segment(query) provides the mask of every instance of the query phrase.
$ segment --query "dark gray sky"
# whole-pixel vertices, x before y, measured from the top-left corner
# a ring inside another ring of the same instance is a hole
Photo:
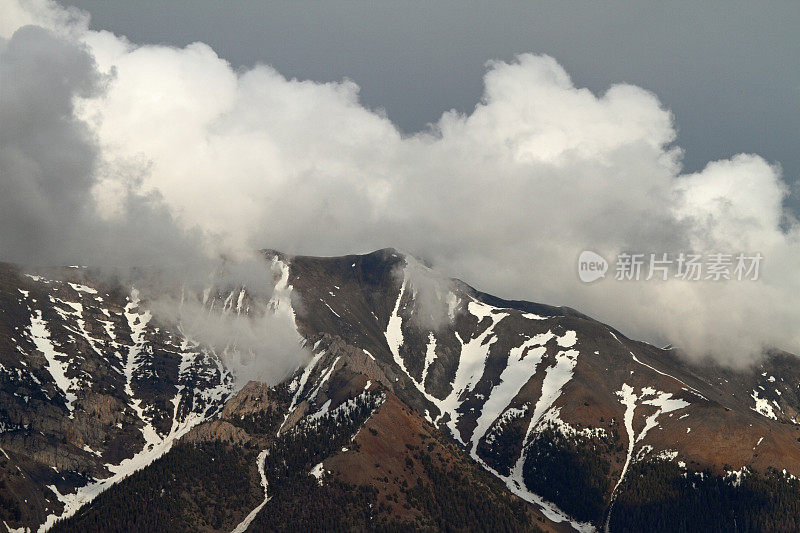
[[[800,212],[800,8],[800,1],[773,2],[498,2],[476,3],[460,1],[416,2],[277,2],[190,0],[173,1],[71,0],[71,4],[91,12],[93,29],[105,29],[128,36],[133,42],[184,45],[198,40],[207,43],[235,66],[249,66],[259,62],[272,65],[286,76],[323,81],[351,78],[361,86],[363,103],[381,109],[404,131],[413,132],[438,119],[442,112],[452,108],[469,112],[481,96],[485,61],[492,59],[509,59],[521,52],[548,53],[568,70],[576,84],[601,92],[615,82],[629,82],[653,91],[675,115],[679,133],[677,144],[685,149],[686,170],[699,170],[708,161],[743,152],[757,153],[782,165],[786,181],[792,184],[794,194],[789,203],[795,212]]]

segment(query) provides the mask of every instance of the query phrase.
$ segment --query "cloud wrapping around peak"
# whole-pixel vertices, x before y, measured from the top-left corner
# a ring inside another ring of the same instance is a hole
[[[25,14],[14,19],[46,26],[93,59],[94,77],[105,80],[101,91],[87,93],[76,83],[71,88],[74,108],[68,119],[92,154],[89,166],[69,179],[79,193],[92,183],[83,208],[107,223],[96,231],[113,235],[129,226],[132,201],[162,215],[176,240],[188,234],[184,250],[199,250],[199,256],[245,256],[252,250],[267,247],[311,255],[346,254],[393,246],[429,259],[439,270],[500,296],[575,307],[639,339],[676,344],[697,358],[708,354],[734,365],[748,364],[766,346],[799,352],[800,228],[780,207],[786,191],[779,167],[749,153],[710,163],[700,172],[684,176],[673,117],[652,92],[621,83],[598,95],[576,85],[553,57],[524,53],[511,62],[488,62],[483,96],[469,115],[449,111],[427,130],[406,137],[381,111],[363,107],[354,81],[322,83],[289,79],[264,64],[238,72],[202,42],[182,48],[135,44],[110,33],[87,30],[86,20],[51,3],[37,2],[34,9],[6,0],[9,12]],[[587,248],[611,259],[621,252],[762,252],[764,261],[759,282],[619,282],[608,279],[588,286],[579,282],[576,270],[577,256]],[[31,158],[60,158],[70,139],[52,139],[50,149]],[[2,25],[5,51],[28,29]],[[31,178],[15,169],[12,193],[21,194]],[[3,120],[3,154],[18,125]],[[45,242],[52,228],[38,224],[36,238]],[[93,240],[74,238],[75,249],[91,248]],[[140,240],[146,244],[152,230],[143,226]],[[60,261],[62,249],[54,248],[50,260]],[[12,251],[16,245],[4,232],[2,239]],[[135,250],[120,255],[135,262]],[[151,218],[149,213],[137,213],[136,220]]]

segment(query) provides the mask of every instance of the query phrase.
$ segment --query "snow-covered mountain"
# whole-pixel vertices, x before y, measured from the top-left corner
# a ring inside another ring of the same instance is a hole
[[[237,382],[223,355],[186,337],[179,325],[156,321],[138,293],[76,268],[32,272],[9,264],[0,266],[0,516],[7,528],[47,529],[64,517],[55,530],[273,530],[301,526],[322,530],[337,524],[355,528],[562,530],[796,530],[800,523],[800,405],[800,365],[794,355],[774,352],[756,367],[742,371],[686,363],[673,352],[626,338],[622,333],[571,309],[496,298],[433,272],[413,258],[389,249],[368,254],[332,258],[292,257],[266,250],[264,259],[278,271],[268,309],[288,316],[310,358],[277,386]],[[248,313],[249,292],[241,287],[214,287],[203,298],[209,312]]]

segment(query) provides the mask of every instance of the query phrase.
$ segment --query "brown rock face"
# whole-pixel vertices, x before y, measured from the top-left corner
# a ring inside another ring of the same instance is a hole
[[[223,420],[213,420],[193,428],[187,435],[183,437],[182,442],[191,443],[213,441],[222,441],[228,443],[239,445],[250,442],[251,438],[249,434],[243,429]]]

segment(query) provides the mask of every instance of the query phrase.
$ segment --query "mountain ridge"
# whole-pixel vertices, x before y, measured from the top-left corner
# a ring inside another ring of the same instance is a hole
[[[342,406],[373,394],[383,394],[397,406],[383,426],[389,428],[406,408],[433,436],[466,471],[487,471],[506,488],[478,483],[497,501],[523,501],[526,510],[510,528],[582,529],[625,528],[624,518],[645,504],[630,497],[634,482],[666,483],[655,474],[662,463],[677,469],[677,477],[692,478],[698,472],[731,486],[738,480],[765,480],[779,487],[768,471],[783,472],[790,490],[800,472],[798,390],[790,382],[800,371],[794,355],[771,353],[757,370],[740,371],[690,365],[664,350],[626,338],[616,330],[572,309],[496,298],[457,280],[445,280],[390,248],[368,254],[326,258],[262,252],[279,277],[275,307],[289,306],[299,336],[313,354],[310,361],[270,390],[277,400],[267,406],[243,400],[254,385],[235,390],[232,377],[218,365],[214,380],[202,372],[223,361],[211,351],[180,338],[180,328],[152,323],[133,295],[71,281],[37,280],[3,265],[0,283],[2,322],[3,364],[15,369],[14,379],[4,377],[0,391],[14,403],[21,400],[10,391],[13,384],[34,388],[24,369],[36,363],[35,334],[21,332],[41,316],[55,348],[77,355],[95,353],[112,382],[110,395],[142,436],[153,427],[152,446],[170,441],[161,457],[189,456],[191,446],[211,446],[209,454],[238,454],[213,448],[217,444],[243,450],[250,461],[240,462],[252,481],[258,479],[260,455],[300,428],[344,413]],[[426,463],[419,443],[400,440],[383,452],[409,459],[420,477],[377,484],[379,469],[359,452],[347,468],[331,469],[329,502],[351,493],[372,504],[354,514],[391,525],[393,516],[411,516],[416,527],[439,527],[455,519],[433,504],[440,496],[425,479],[439,479],[447,463]],[[20,494],[40,494],[38,514],[6,512],[8,526],[34,524],[40,515],[59,516],[80,479],[68,482],[65,475],[53,480],[34,478]],[[29,432],[6,408],[1,421],[14,430],[0,434],[3,450],[11,450],[3,476],[14,466],[42,473],[42,467],[17,459],[20,447],[6,445]],[[102,430],[127,434],[117,446],[91,443],[103,458],[124,457],[136,451],[136,431]],[[204,305],[228,310],[244,288],[218,289]],[[304,516],[289,490],[272,504],[288,516]],[[69,419],[68,403],[54,400],[71,392],[69,386],[59,394],[56,386],[42,403],[50,412],[55,405]],[[77,435],[65,436],[53,427],[49,433],[80,450],[82,416],[78,408]],[[219,524],[241,525],[246,513],[223,502],[214,505],[231,510]],[[366,446],[372,413],[349,438]],[[75,527],[92,512],[93,502],[58,527]],[[329,466],[344,461],[335,454],[302,459]],[[74,391],[76,407],[88,402],[93,385]],[[192,416],[198,419],[171,441],[172,429]],[[355,466],[376,472],[373,477],[348,478]],[[166,396],[191,390],[191,396],[181,395],[170,414]],[[248,527],[268,527],[261,512],[255,512]],[[31,375],[43,382],[47,365],[40,363]],[[223,390],[204,404],[202,390]],[[8,356],[9,352],[25,354],[26,366]],[[103,479],[99,466],[88,472],[88,479]],[[294,473],[286,486],[306,483]],[[441,314],[432,324],[426,314],[432,309]],[[125,480],[108,493],[110,498],[126,484]],[[67,363],[64,375],[70,378],[73,368]]]

